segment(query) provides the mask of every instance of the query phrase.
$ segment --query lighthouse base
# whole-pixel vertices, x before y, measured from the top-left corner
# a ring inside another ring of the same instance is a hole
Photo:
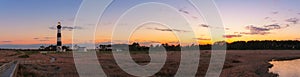
[[[57,46],[56,51],[59,52],[63,52],[62,46]]]

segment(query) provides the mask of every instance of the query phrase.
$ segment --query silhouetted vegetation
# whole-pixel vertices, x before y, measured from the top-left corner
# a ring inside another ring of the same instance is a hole
[[[25,55],[27,54],[19,56],[17,57],[21,58],[29,58],[29,55]]]
[[[27,54],[25,55],[30,55],[39,53],[40,52],[32,51],[24,51],[23,53]]]
[[[42,51],[56,51],[57,46],[55,45],[49,45],[48,47],[42,46],[40,46],[39,50]],[[67,51],[71,51],[70,47],[68,46],[62,46],[62,49]]]
[[[106,51],[119,50],[123,50],[138,51],[148,51],[150,49],[153,51],[159,51],[163,50],[172,51],[180,51],[180,47],[179,43],[178,45],[170,45],[167,43],[159,45],[153,46],[154,45],[150,45],[150,47],[144,46],[140,46],[140,44],[136,42],[132,43],[131,45],[123,44],[107,45],[99,45],[99,50],[102,51]],[[128,49],[126,48],[127,46],[128,48]]]
[[[130,45],[124,44],[128,46],[130,51],[149,51],[149,49],[153,50],[154,51],[164,50],[169,51],[180,51],[182,48],[192,50],[197,49],[198,46],[200,50],[211,50],[213,45],[215,48],[219,47],[226,46],[226,49],[229,50],[299,50],[300,48],[300,41],[294,40],[286,40],[282,41],[272,40],[267,40],[259,41],[255,40],[253,41],[238,41],[230,43],[224,42],[217,42],[213,44],[199,45],[195,45],[181,46],[180,44],[174,45],[170,45],[167,43],[166,43],[159,45],[154,45],[156,46],[150,45],[149,47],[145,46],[140,46],[140,44],[136,42]],[[117,47],[116,49],[112,48],[119,44],[115,44],[117,45],[99,45],[99,50],[102,51],[106,51],[117,50]],[[123,49],[121,47],[120,51],[121,50]],[[124,49],[123,50],[127,50],[129,49]],[[123,43],[122,45],[124,45]]]
[[[230,43],[227,44],[227,49],[232,50],[296,50],[300,49],[300,41],[292,40],[281,41],[271,40],[266,40],[262,41],[238,41]]]

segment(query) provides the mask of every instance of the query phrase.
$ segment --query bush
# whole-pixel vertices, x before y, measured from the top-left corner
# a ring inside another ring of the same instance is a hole
[[[17,56],[20,58],[29,58],[29,55],[20,55],[22,56]]]

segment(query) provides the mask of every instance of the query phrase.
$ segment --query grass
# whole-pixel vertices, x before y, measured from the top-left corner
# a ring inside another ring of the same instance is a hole
[[[38,54],[40,52],[36,51],[25,51],[23,52],[27,55]]]
[[[31,56],[24,54],[26,55],[17,56],[20,58],[29,58]]]
[[[148,54],[150,52],[146,51],[130,51],[131,54]],[[98,54],[112,54],[112,51],[97,51]],[[126,51],[120,51],[120,53],[124,52]]]

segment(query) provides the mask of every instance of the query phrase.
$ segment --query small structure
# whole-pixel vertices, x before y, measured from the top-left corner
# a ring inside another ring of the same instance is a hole
[[[87,48],[85,47],[80,47],[76,50],[79,51],[87,52]]]
[[[85,47],[81,47],[77,45],[75,45],[74,48],[75,51],[86,52],[87,52],[87,48]]]
[[[100,51],[111,51],[112,49],[112,45],[100,45],[99,48]]]
[[[99,48],[100,51],[125,51],[129,50],[128,47],[128,45],[126,44],[114,44],[112,45],[100,45]]]

